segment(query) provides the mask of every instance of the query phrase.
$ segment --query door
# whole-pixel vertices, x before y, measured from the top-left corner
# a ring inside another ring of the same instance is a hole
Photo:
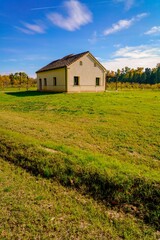
[[[42,79],[39,79],[39,90],[42,91]]]

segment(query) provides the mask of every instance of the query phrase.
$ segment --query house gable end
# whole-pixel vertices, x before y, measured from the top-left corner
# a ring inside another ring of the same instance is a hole
[[[89,52],[88,56],[94,61],[92,62],[94,62],[104,71],[102,72],[107,72],[106,68],[96,59],[93,55]]]
[[[99,68],[103,70],[103,72],[107,72],[107,71],[103,65],[89,52],[85,52],[87,53],[85,54],[82,56],[81,56],[77,59],[68,65],[68,67],[75,63],[75,62],[79,60],[85,56],[88,55],[86,56],[90,57],[90,60],[94,60],[92,61],[95,62],[99,67]]]

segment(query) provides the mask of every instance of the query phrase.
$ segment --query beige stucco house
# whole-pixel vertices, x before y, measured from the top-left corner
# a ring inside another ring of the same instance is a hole
[[[66,56],[61,59],[56,60],[50,63],[36,72],[37,74],[37,82],[38,90],[41,91],[65,92],[100,92],[105,90],[105,82],[106,70],[96,58],[88,51],[75,55],[71,54]]]

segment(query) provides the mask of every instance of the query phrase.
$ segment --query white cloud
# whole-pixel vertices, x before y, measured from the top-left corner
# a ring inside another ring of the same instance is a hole
[[[148,15],[147,13],[141,13],[143,14],[139,14],[132,18],[127,20],[128,19],[119,20],[117,23],[113,24],[111,28],[106,29],[103,33],[105,36],[115,33],[124,29],[127,29],[135,23],[135,22],[140,21],[140,20]]]
[[[64,2],[64,6],[66,11],[67,11],[68,17],[64,17],[64,16],[58,13],[51,13],[47,15],[47,18],[55,25],[61,28],[65,29],[69,31],[74,31],[80,28],[80,27],[89,23],[92,21],[92,15],[88,8],[83,4],[82,4],[77,0],[71,0]]]
[[[31,35],[38,33],[41,34],[45,33],[45,27],[42,23],[38,23],[38,22],[34,24],[33,24],[22,22],[22,23],[24,27],[18,27],[16,26],[15,28],[26,34]]]
[[[153,27],[149,30],[146,32],[144,33],[147,35],[159,35],[160,33],[160,26],[155,26]]]
[[[158,46],[153,47],[155,46],[145,45],[142,45],[134,47],[129,47],[127,46],[123,48],[121,48],[115,52],[114,56],[117,57],[122,56],[120,57],[125,57],[135,59],[148,58],[152,56],[153,57],[160,55],[160,49],[156,47]]]
[[[156,66],[159,61],[160,57],[160,51],[159,47],[155,45],[156,46],[145,45],[141,45],[139,46],[129,47],[127,46],[123,48],[118,49],[113,55],[113,58],[107,61],[103,62],[103,64],[108,70],[112,70],[116,71],[118,68],[121,69],[127,66],[131,68],[144,67],[144,68],[148,67],[152,68]]]
[[[131,19],[129,20],[122,20],[118,21],[118,23],[112,25],[112,27],[107,29],[104,31],[104,35],[106,35],[106,36],[119,31],[123,29],[127,29],[128,28],[133,24],[133,20]]]
[[[128,10],[134,5],[135,1],[136,0],[114,0],[119,3],[119,2],[123,2],[125,6],[125,9]]]

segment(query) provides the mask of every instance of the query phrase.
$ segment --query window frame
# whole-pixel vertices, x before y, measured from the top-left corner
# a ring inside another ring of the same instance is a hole
[[[96,77],[96,86],[100,86],[100,77]],[[98,82],[97,83],[97,81],[98,81]]]
[[[79,78],[80,80],[79,76],[74,76],[74,83],[73,81],[74,85],[75,86],[79,86]]]
[[[47,78],[44,78],[44,86],[47,86]]]
[[[57,77],[53,77],[53,86],[57,86]]]

